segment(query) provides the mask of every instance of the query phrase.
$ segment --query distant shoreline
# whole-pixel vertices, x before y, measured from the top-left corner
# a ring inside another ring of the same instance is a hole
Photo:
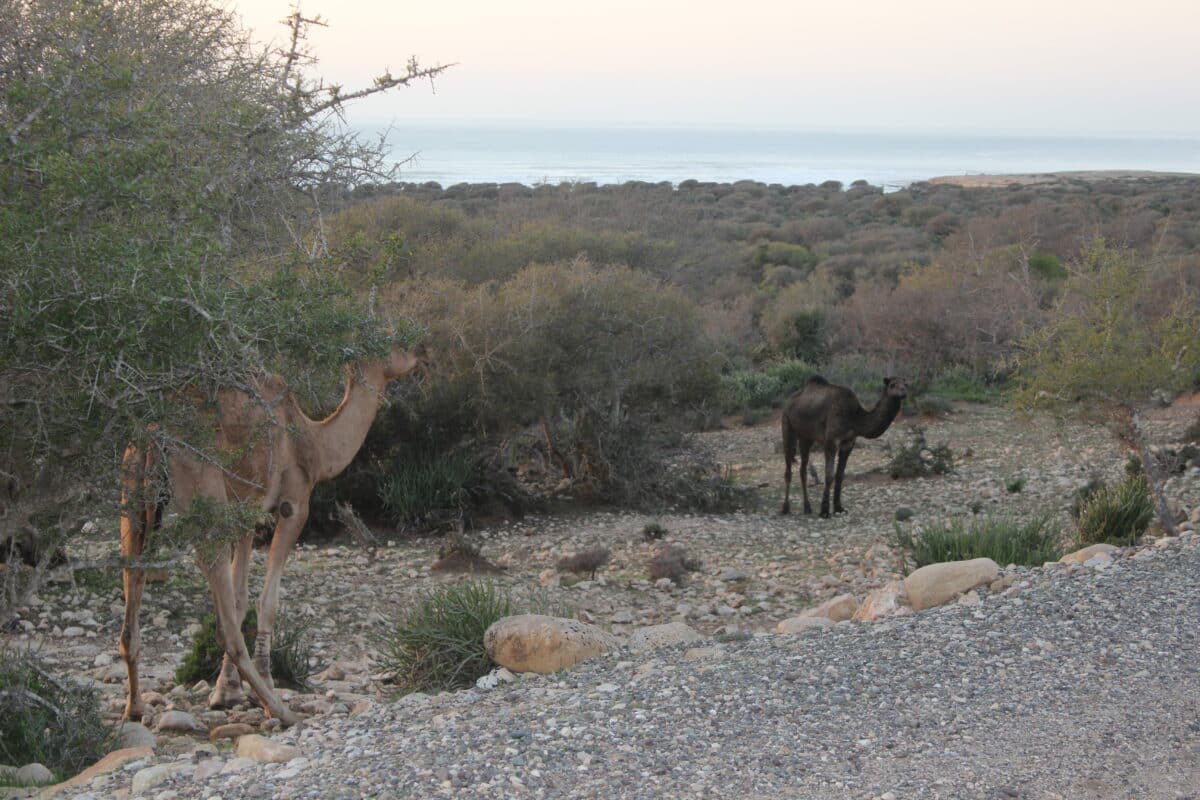
[[[928,184],[957,185],[970,188],[985,188],[1015,185],[1029,186],[1036,185],[1047,185],[1077,181],[1092,182],[1106,180],[1125,180],[1183,178],[1200,178],[1200,173],[1141,170],[1084,170],[1041,173],[993,174],[976,174],[941,176],[928,179]]]

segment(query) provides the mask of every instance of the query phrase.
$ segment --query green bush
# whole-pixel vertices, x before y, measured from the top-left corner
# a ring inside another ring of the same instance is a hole
[[[1155,516],[1154,505],[1148,481],[1143,474],[1128,476],[1113,487],[1106,487],[1096,491],[1080,504],[1077,522],[1076,540],[1080,547],[1098,543],[1105,543],[1121,546],[1132,545],[1147,529]]]
[[[916,569],[930,564],[986,557],[1001,565],[1014,564],[1033,566],[1056,560],[1061,556],[1060,530],[1048,515],[1029,521],[1022,521],[1010,518],[992,518],[966,521],[958,519],[939,525],[925,528],[915,534],[896,526],[894,537],[897,547],[904,553],[906,562]]]
[[[517,613],[508,594],[498,590],[494,583],[483,581],[467,581],[457,585],[445,587],[432,592],[378,637],[379,665],[394,674],[396,683],[406,692],[447,690],[469,687],[495,665],[484,649],[483,636],[489,626],[499,619]]]
[[[1058,256],[1045,253],[1036,253],[1028,259],[1028,264],[1031,271],[1046,280],[1061,280],[1068,277],[1068,271]]]
[[[1005,485],[1006,491],[1013,494],[1022,492],[1026,484],[1026,478],[1014,476],[1005,480]]]
[[[989,403],[997,401],[1000,397],[999,389],[989,384],[972,371],[957,365],[939,373],[925,390],[929,394],[955,401],[981,403]]]
[[[441,517],[459,518],[469,504],[470,496],[469,488],[480,470],[477,460],[467,453],[441,453],[431,452],[412,457],[398,457],[391,469],[379,479],[378,492],[384,508],[393,523],[400,527],[419,525]]]
[[[768,408],[777,405],[788,396],[803,387],[810,377],[817,374],[817,370],[809,363],[794,358],[768,364],[759,370],[742,370],[721,376],[720,403],[724,413],[736,413],[742,411]]]
[[[1087,501],[1094,495],[1102,490],[1106,489],[1106,484],[1102,479],[1092,477],[1085,486],[1081,487],[1074,492],[1072,498],[1072,504],[1070,510],[1070,515],[1072,519],[1078,521],[1082,510]]]
[[[113,729],[104,722],[99,694],[95,689],[51,676],[33,653],[2,648],[0,652],[0,763],[19,766],[30,763],[42,763],[61,780],[74,775],[110,751],[114,735]]]
[[[280,686],[301,691],[310,690],[312,650],[308,642],[308,627],[281,616],[277,619],[272,638],[271,673],[273,680]],[[215,614],[208,614],[202,618],[200,631],[195,635],[191,647],[175,673],[176,684],[186,684],[215,680],[219,674],[225,650],[217,640]],[[257,624],[256,609],[250,608],[243,622],[242,631],[249,652],[253,653]]]
[[[906,433],[905,441],[899,444],[887,443],[884,450],[888,455],[887,471],[894,478],[907,478],[924,477],[935,474],[945,474],[951,472],[954,466],[953,454],[949,446],[943,443],[935,446],[927,443],[923,426],[909,425]]]

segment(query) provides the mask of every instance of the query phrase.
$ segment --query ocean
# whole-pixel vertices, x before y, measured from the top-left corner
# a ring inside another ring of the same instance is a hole
[[[399,180],[410,182],[436,181],[445,187],[459,183],[526,183],[594,182],[604,184],[638,181],[679,183],[686,180],[729,182],[746,179],[792,186],[836,180],[848,185],[858,179],[890,190],[941,175],[1033,173],[1085,170],[1144,170],[1200,173],[1200,138],[1109,138],[951,134],[790,132],[639,129],[436,127],[396,126],[389,135],[393,158],[413,157],[400,167]]]

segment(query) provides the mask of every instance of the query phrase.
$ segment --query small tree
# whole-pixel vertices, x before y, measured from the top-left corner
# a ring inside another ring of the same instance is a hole
[[[147,423],[159,420],[155,446],[206,450],[211,433],[188,405],[172,403],[172,396],[210,396],[220,386],[247,387],[249,376],[266,371],[283,372],[293,387],[312,387],[337,364],[386,349],[391,333],[327,266],[319,221],[325,207],[356,182],[388,174],[381,145],[360,142],[339,123],[345,102],[435,76],[443,69],[409,62],[402,75],[381,74],[369,88],[347,93],[312,76],[305,31],[320,21],[291,13],[289,45],[280,51],[256,46],[232,14],[210,0],[151,0],[81,3],[74,0],[24,0],[0,5],[0,369],[0,546],[18,536],[67,536],[102,503],[115,514],[120,457],[125,441],[147,438]],[[26,586],[0,599],[0,622],[39,582],[36,568]]]
[[[1176,298],[1164,306],[1161,298],[1150,293],[1150,266],[1127,251],[1111,249],[1100,240],[1085,250],[1082,260],[1073,269],[1064,294],[1049,322],[1023,342],[1015,403],[1020,406],[1073,407],[1078,414],[1109,420],[1138,455],[1154,492],[1159,520],[1164,530],[1174,534],[1176,527],[1168,509],[1158,464],[1148,452],[1138,413],[1153,391],[1182,389],[1200,376],[1200,348],[1196,344],[1196,333],[1200,328],[1200,306],[1182,281]]]

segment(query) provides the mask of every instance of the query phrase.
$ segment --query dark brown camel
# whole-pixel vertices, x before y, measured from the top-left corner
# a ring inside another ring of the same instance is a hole
[[[791,397],[782,415],[782,429],[785,463],[785,497],[781,514],[788,514],[792,468],[798,444],[801,460],[800,470],[805,514],[813,513],[808,497],[807,474],[810,451],[815,443],[823,448],[825,459],[825,479],[820,517],[830,517],[830,491],[832,486],[834,513],[842,513],[841,492],[846,463],[858,437],[877,438],[886,431],[896,416],[909,389],[903,378],[885,378],[880,399],[871,410],[864,409],[852,389],[830,383],[822,376],[813,376],[803,388]]]

